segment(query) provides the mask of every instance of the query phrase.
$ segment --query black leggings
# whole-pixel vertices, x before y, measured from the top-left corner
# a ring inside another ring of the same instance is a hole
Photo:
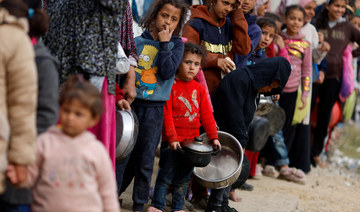
[[[331,78],[325,78],[324,83],[319,86],[318,91],[319,100],[317,112],[317,121],[316,128],[314,133],[314,137],[312,149],[312,156],[319,156],[323,149],[324,145],[325,139],[328,133],[328,127],[330,120],[333,106],[338,99],[339,91],[340,93],[341,83],[339,79]]]

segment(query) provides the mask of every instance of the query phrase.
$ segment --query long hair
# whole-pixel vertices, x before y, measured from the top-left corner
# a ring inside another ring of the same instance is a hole
[[[327,28],[329,20],[328,13],[329,13],[328,9],[324,5],[322,9],[318,15],[316,16],[315,21],[315,25],[318,30]],[[334,3],[336,1],[334,0],[329,0],[327,4],[329,5]]]
[[[162,8],[165,4],[169,4],[181,10],[179,23],[174,31],[173,35],[179,36],[181,31],[185,24],[185,19],[187,15],[189,8],[189,6],[182,0],[155,0],[151,5],[143,20],[140,22],[140,26],[144,29],[148,30],[155,25],[155,23],[158,13]]]
[[[34,5],[40,5],[41,7],[41,1],[39,0],[26,0],[25,2],[21,0],[2,0],[4,1],[0,3],[0,7],[2,7],[8,10],[10,14],[16,17],[21,18],[27,18],[28,20],[30,30],[29,31],[29,36],[32,37],[40,37],[45,35],[49,27],[49,21],[50,21],[49,17],[45,11],[40,7]],[[30,11],[31,10],[35,11],[32,15]]]

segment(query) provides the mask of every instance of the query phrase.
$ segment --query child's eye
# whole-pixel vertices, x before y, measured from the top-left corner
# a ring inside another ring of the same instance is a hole
[[[83,116],[84,115],[80,112],[76,112],[75,115],[79,117]]]
[[[185,64],[190,64],[192,62],[188,61],[185,61]]]
[[[195,66],[200,66],[200,64],[201,63],[197,62],[196,61]]]
[[[177,21],[177,18],[175,18],[171,19],[175,22]]]
[[[168,14],[164,14],[166,13],[162,14],[162,17],[167,18],[168,16]]]

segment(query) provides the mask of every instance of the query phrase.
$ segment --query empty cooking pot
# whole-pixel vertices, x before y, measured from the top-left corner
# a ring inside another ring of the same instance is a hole
[[[182,145],[182,149],[178,148],[178,151],[182,154],[183,154],[184,158],[195,167],[203,167],[207,166],[210,162],[211,158],[211,156],[216,155],[219,151],[219,149],[213,150],[213,148],[210,144],[208,140],[204,141],[202,138],[196,137],[193,140],[191,139],[181,142]]]
[[[269,122],[266,118],[257,116],[254,116],[254,117],[252,121],[249,126],[248,133],[249,140],[245,149],[253,152],[257,152],[261,150],[264,146],[269,136],[270,128]]]
[[[138,129],[139,123],[136,114],[132,111],[127,110],[121,111],[123,110],[117,110],[116,113],[116,161],[119,162],[126,158],[131,152],[135,146],[138,134]]]
[[[195,177],[194,179],[200,184],[205,187],[214,189],[218,189],[227,187],[232,184],[236,181],[240,174],[243,160],[243,150],[239,141],[235,137],[228,133],[220,131],[218,131],[219,140],[220,140],[222,147],[218,154],[212,157],[210,163],[205,167],[195,167],[193,172]],[[199,136],[208,141],[208,138],[205,133]]]
[[[286,117],[285,112],[279,105],[275,104],[274,103],[273,108],[269,113],[262,116],[262,117],[266,118],[269,122],[270,129],[269,131],[269,135],[274,135],[282,129],[284,125]]]
[[[255,116],[260,116],[264,115],[268,113],[272,110],[274,103],[271,96],[265,96],[262,94],[261,93],[259,103],[256,111],[255,112]]]

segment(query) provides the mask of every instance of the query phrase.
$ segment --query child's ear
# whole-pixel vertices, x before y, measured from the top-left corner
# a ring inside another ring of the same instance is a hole
[[[100,116],[98,115],[94,117],[90,120],[89,124],[89,128],[94,126],[99,122],[100,118]]]

